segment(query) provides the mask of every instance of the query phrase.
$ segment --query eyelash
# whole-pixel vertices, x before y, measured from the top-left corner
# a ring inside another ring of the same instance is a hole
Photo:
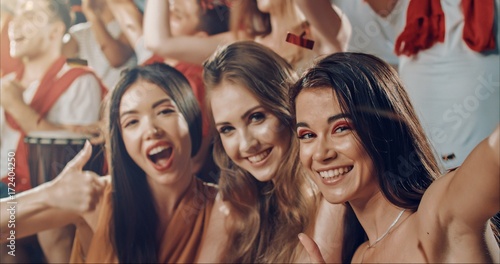
[[[124,124],[124,128],[130,127],[129,126],[134,124],[137,123],[137,120],[133,119],[135,120],[131,120]]]
[[[303,133],[299,135],[298,134],[298,139],[301,140],[310,139],[314,137],[314,134],[310,132],[307,132]]]
[[[220,128],[219,131],[220,134],[226,134],[230,132],[229,130],[232,130],[233,128],[229,126],[224,126]]]
[[[254,113],[249,116],[249,120],[252,122],[258,122],[263,120],[264,118],[265,120],[265,114],[260,112],[256,112]]]
[[[167,108],[168,109],[164,109],[158,112],[158,114],[168,114],[174,112],[174,110]]]
[[[349,123],[347,122],[342,122],[338,124],[337,124],[332,131],[332,133],[341,133],[347,130],[351,130],[351,127]],[[338,130],[340,129],[343,130],[339,132],[335,132]]]
[[[165,109],[163,109],[158,112],[157,115],[167,115],[167,114],[175,112],[173,109],[167,108]],[[131,120],[125,123],[123,127],[125,128],[129,126],[137,123],[138,121],[136,119],[132,119],[134,120]]]
[[[256,112],[251,114],[250,114],[248,118],[250,122],[256,123],[260,122],[266,118],[265,114],[261,112]],[[230,126],[224,126],[218,129],[219,134],[226,134],[230,132],[232,130],[234,130],[234,128]]]
[[[335,133],[341,133],[348,130],[351,130],[351,127],[349,123],[347,122],[342,122],[338,124],[332,129],[332,134]],[[314,133],[313,133],[309,131],[306,131],[299,134],[298,137],[299,140],[305,140],[310,139],[315,137]],[[342,131],[337,131],[340,129]]]

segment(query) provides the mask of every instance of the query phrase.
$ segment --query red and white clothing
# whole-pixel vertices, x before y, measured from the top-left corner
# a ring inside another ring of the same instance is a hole
[[[65,92],[60,95],[47,113],[44,118],[51,123],[58,124],[87,125],[98,121],[101,101],[103,96],[104,88],[96,76],[92,73],[87,72],[76,78],[69,86]],[[3,178],[8,172],[8,166],[7,162],[8,152],[17,150],[18,143],[22,136],[22,132],[14,128],[7,122],[4,109],[0,107],[0,130],[0,155],[2,158],[0,164],[0,174]],[[23,98],[26,104],[30,104],[39,88],[40,84],[40,80],[32,82],[23,93]],[[59,78],[71,69],[70,65],[64,64],[55,77]],[[29,182],[29,178],[23,177],[18,179],[20,185],[26,186]],[[1,78],[6,80],[15,78],[15,72]],[[16,169],[20,169],[21,164],[16,164]],[[49,93],[44,100],[49,99],[50,95]],[[22,191],[24,187],[22,187],[16,191]],[[16,160],[18,160],[17,152],[16,154]]]
[[[465,158],[479,142],[492,133],[500,120],[500,109],[499,105],[500,91],[499,79],[500,71],[498,45],[500,41],[500,36],[498,26],[493,33],[496,44],[496,50],[481,52],[474,51],[463,41],[464,17],[460,0],[440,0],[441,6],[444,13],[444,20],[445,29],[444,42],[437,42],[427,49],[421,50],[415,55],[409,57],[404,55],[400,56],[399,72],[426,133],[444,166],[444,169],[450,169],[461,165]],[[399,0],[394,11],[387,19],[396,27],[396,32],[402,32],[406,22],[406,12],[409,5],[409,0]],[[496,11],[499,7],[499,0],[495,0]],[[498,20],[493,22],[498,24]]]
[[[383,18],[376,14],[372,8],[363,0],[331,0],[332,3],[339,7],[349,20],[352,30],[347,50],[350,52],[360,52],[374,55],[384,60],[391,65],[398,66],[398,58],[394,53],[394,43],[396,35],[393,27]]]
[[[79,58],[87,60],[88,66],[93,69],[96,74],[108,89],[112,90],[119,80],[122,72],[125,69],[135,66],[138,63],[134,55],[125,63],[121,66],[116,68],[110,65],[110,64],[103,52],[91,28],[91,23],[89,22],[74,25],[69,30],[69,32],[78,44],[79,50]],[[122,32],[117,21],[114,20],[106,25],[107,30],[114,39],[118,38]]]

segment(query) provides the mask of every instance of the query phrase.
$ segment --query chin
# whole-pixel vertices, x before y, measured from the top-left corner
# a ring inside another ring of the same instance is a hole
[[[267,182],[272,180],[275,174],[275,172],[271,173],[272,172],[266,172],[268,173],[264,173],[252,174],[256,180],[260,181],[261,182]]]
[[[345,203],[349,201],[345,196],[338,193],[332,193],[332,190],[330,190],[323,188],[320,187],[319,189],[326,201],[327,201],[332,204],[340,204]]]

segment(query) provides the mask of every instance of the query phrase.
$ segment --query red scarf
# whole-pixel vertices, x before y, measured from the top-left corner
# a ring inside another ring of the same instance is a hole
[[[83,67],[76,67],[71,69],[57,80],[57,75],[66,62],[66,57],[60,57],[54,62],[45,74],[41,81],[35,94],[29,106],[40,115],[40,120],[44,118],[58,99],[71,85],[75,79],[84,74],[89,73],[94,74],[89,68]],[[16,150],[16,192],[20,192],[31,188],[28,163],[28,150],[24,141],[25,133],[10,114],[5,111],[5,118],[9,126],[21,133]],[[15,70],[16,80],[21,80],[24,72],[24,65],[22,65]],[[106,95],[106,88],[100,83],[102,98]],[[10,183],[8,178],[4,177],[1,182]]]
[[[444,42],[445,34],[445,17],[439,0],[411,0],[408,7],[407,12],[406,25],[403,31],[396,40],[395,49],[395,54],[410,56],[417,54],[420,50],[424,50],[430,48],[437,42]],[[461,0],[461,6],[464,16],[463,41],[473,50],[479,52],[490,50],[495,48],[495,40],[493,32],[494,20],[494,0]]]

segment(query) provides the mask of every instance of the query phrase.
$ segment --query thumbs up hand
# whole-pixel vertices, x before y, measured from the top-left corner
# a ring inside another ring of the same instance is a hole
[[[46,190],[49,197],[48,201],[50,206],[76,212],[80,214],[92,211],[94,210],[100,198],[107,183],[104,179],[100,179],[98,175],[90,171],[81,171],[91,156],[92,152],[91,144],[87,141],[83,149],[68,163],[60,174],[52,181],[48,183],[49,185]]]

